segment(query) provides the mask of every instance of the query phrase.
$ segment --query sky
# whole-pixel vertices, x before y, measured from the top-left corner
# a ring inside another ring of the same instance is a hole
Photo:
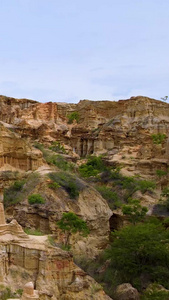
[[[132,96],[142,95],[157,99],[169,95],[169,0],[163,0],[70,0],[0,0],[0,94],[13,97],[33,99],[43,102],[65,102],[76,103],[83,99],[98,100],[113,100],[126,99]]]

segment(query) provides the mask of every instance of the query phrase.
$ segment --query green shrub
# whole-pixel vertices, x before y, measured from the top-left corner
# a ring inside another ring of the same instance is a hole
[[[102,196],[102,197],[106,199],[109,205],[112,210],[117,208],[121,206],[121,203],[119,198],[116,192],[112,191],[112,189],[108,187],[104,186],[96,186],[96,188]]]
[[[13,185],[8,188],[5,189],[4,194],[4,205],[5,207],[15,204],[19,203],[21,201],[20,197],[19,197],[23,189],[25,182],[25,180],[21,180],[23,181],[16,181]]]
[[[40,177],[39,173],[35,172],[30,174],[29,174],[27,178],[25,180],[17,181],[11,186],[10,187],[5,189],[4,192],[4,204],[5,208],[12,205],[16,204],[23,201],[24,199],[28,197],[28,196],[31,192],[36,186],[39,182],[40,181]]]
[[[130,223],[131,221],[134,225],[135,224],[140,221],[143,221],[144,217],[145,217],[148,210],[147,207],[141,206],[140,201],[136,199],[129,199],[127,205],[123,205],[122,210],[123,214],[129,217]]]
[[[62,146],[60,142],[56,141],[57,142],[53,142],[51,146],[50,145],[49,149],[55,152],[67,153],[66,152],[64,146]]]
[[[48,184],[48,187],[54,190],[58,189],[60,186],[57,182],[52,182]]]
[[[68,122],[69,124],[73,123],[73,122],[75,119],[78,124],[79,120],[79,117],[80,119],[79,113],[76,111],[72,112],[72,113],[68,115]]]
[[[142,193],[145,193],[146,191],[150,191],[156,188],[156,183],[152,181],[146,180],[140,180],[138,181],[137,179],[138,188],[136,189],[141,190]]]
[[[154,144],[162,144],[163,142],[166,138],[166,134],[163,134],[159,133],[157,134],[152,134],[151,136]]]
[[[79,167],[79,172],[82,177],[87,177],[94,176],[98,175],[98,174],[106,169],[106,168],[103,161],[101,157],[100,157],[93,156],[88,159],[87,163],[83,164],[80,166]]]
[[[66,190],[67,193],[69,194],[70,198],[75,199],[79,196],[79,192],[84,188],[84,184],[78,178],[67,172],[57,172],[59,173],[54,172],[49,174],[49,178],[54,182],[55,182]]]
[[[25,183],[25,180],[21,180],[23,181],[18,181],[14,182],[13,188],[16,192],[17,191],[23,190],[22,189]]]
[[[32,204],[30,205],[35,204],[44,204],[45,203],[45,199],[39,194],[33,194],[28,196],[28,200],[29,204]]]
[[[163,170],[156,170],[156,172],[157,176],[162,177],[162,176],[166,176],[168,172]]]

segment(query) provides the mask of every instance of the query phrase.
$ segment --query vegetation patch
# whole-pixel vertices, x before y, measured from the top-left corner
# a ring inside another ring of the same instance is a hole
[[[106,169],[106,167],[101,157],[92,156],[88,159],[87,163],[83,164],[79,167],[79,172],[81,176],[86,178],[91,176],[95,176],[102,172]]]
[[[109,205],[109,206],[112,210],[120,207],[122,203],[120,200],[119,196],[118,196],[117,192],[113,191],[112,192],[112,188],[105,186],[107,185],[103,185],[101,186],[96,186],[96,188],[98,191],[102,196],[102,197],[106,199]]]
[[[14,182],[14,184],[10,186],[11,187],[5,189],[4,194],[4,204],[5,208],[7,207],[18,203],[21,202],[28,197],[28,196],[34,189],[40,181],[40,177],[39,173],[33,172],[35,173],[32,173],[24,180]]]
[[[120,170],[121,169],[118,168],[114,169],[107,169],[100,174],[97,180],[100,186],[96,185],[97,190],[101,193],[101,195],[108,201],[108,205],[109,203],[111,209],[115,208],[116,207],[112,206],[114,204],[119,207],[122,203],[126,203],[138,189],[139,190],[143,193],[147,191],[151,192],[156,186],[155,182],[147,180],[142,180],[135,177],[130,177],[124,176],[120,174]]]
[[[22,289],[19,289],[14,292],[13,293],[9,287],[2,287],[0,293],[1,300],[8,300],[9,298],[13,299],[15,298],[16,300],[16,296],[18,298],[19,296],[19,299],[22,295],[23,291]]]
[[[71,174],[67,172],[54,172],[49,174],[49,178],[55,183],[64,188],[69,195],[71,199],[75,199],[79,196],[79,192],[85,187],[84,183],[78,179],[78,178]]]
[[[48,184],[48,187],[54,190],[56,190],[61,187],[57,182],[52,182]]]
[[[168,300],[169,298],[169,291],[168,291],[164,289],[159,285],[156,283],[153,284],[149,287],[147,289],[141,297],[141,300]]]
[[[51,146],[50,145],[49,149],[55,152],[64,153],[66,153],[66,151],[63,145],[61,145],[61,143],[57,141],[56,141],[54,142],[53,142]]]
[[[152,134],[151,137],[153,141],[154,144],[162,144],[166,138],[166,134],[159,133],[157,134]]]
[[[148,210],[147,207],[141,206],[140,201],[136,199],[131,199],[133,198],[129,199],[128,200],[128,204],[122,206],[122,211],[124,215],[128,216],[130,222],[134,224],[135,224],[140,221],[143,221],[145,217]]]
[[[58,148],[57,147],[62,147],[61,148],[63,151],[62,152],[63,154],[64,148],[62,145],[58,146],[58,144],[56,145],[57,142],[55,142],[53,146],[50,147],[50,150],[45,148],[44,147],[42,144],[37,144],[39,143],[34,144],[34,147],[38,148],[43,154],[44,159],[45,159],[48,164],[53,165],[65,171],[74,171],[75,169],[75,167],[73,163],[66,161],[66,159],[60,154],[56,154],[51,152],[60,152],[62,151],[54,151]],[[63,149],[62,148],[63,147]]]
[[[25,180],[20,180],[22,181],[17,180],[19,181],[15,181],[13,185],[6,189],[5,188],[4,195],[4,206],[6,207],[20,202],[21,200],[20,195],[23,189],[25,182]]]
[[[45,199],[39,194],[33,194],[28,196],[28,200],[29,204],[33,205],[34,204],[44,204],[45,203]]]
[[[168,295],[154,288],[150,291],[144,289],[152,283],[164,286],[167,290],[169,287],[169,253],[168,249],[169,245],[169,232],[163,224],[158,219],[151,217],[143,223],[138,221],[136,225],[132,224],[112,233],[112,238],[109,246],[95,261],[89,260],[86,257],[76,258],[76,263],[86,271],[91,276],[103,286],[106,293],[115,300],[115,290],[118,285],[126,282],[130,283],[142,293],[142,300],[149,300],[153,299],[160,300],[162,299],[167,300],[168,298],[159,297]]]
[[[78,124],[80,117],[80,116],[78,112],[76,111],[72,112],[72,113],[68,115],[68,122],[69,124],[73,123],[73,122],[75,119]]]
[[[36,229],[34,230],[29,228],[25,228],[24,231],[25,233],[29,235],[42,236],[45,234],[43,233],[38,229]]]
[[[156,173],[159,178],[160,178],[167,175],[168,173],[168,171],[162,170],[156,170]]]

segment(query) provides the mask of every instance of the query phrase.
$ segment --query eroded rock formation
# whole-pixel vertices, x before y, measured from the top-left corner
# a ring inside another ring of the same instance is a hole
[[[3,208],[3,204],[0,203],[1,212],[0,227],[0,284],[8,286],[14,291],[21,288],[26,284],[21,300],[44,299],[49,300],[54,299],[52,300],[62,299],[60,300],[75,299],[79,300],[86,299],[95,299],[106,300],[110,299],[103,291],[101,287],[89,276],[74,264],[73,259],[71,254],[55,247],[50,246],[46,239],[47,238],[30,237],[24,233],[21,226],[14,220],[8,224],[4,223]],[[29,279],[34,283],[38,292],[34,291],[33,284],[31,283],[27,283]],[[93,286],[97,286],[95,290],[93,290]]]
[[[10,170],[13,168],[20,170],[26,171],[31,170],[35,170],[39,167],[44,163],[43,161],[42,154],[39,150],[31,147],[26,140],[23,139],[19,136],[5,127],[4,125],[0,124],[0,171],[3,170]]]
[[[168,137],[169,121],[169,104],[164,102],[145,97],[139,96],[133,97],[127,100],[113,101],[93,101],[85,100],[81,101],[77,104],[55,103],[37,103],[39,102],[23,99],[19,100],[17,99],[0,97],[0,103],[1,109],[0,120],[4,122],[5,126],[11,127],[23,137],[35,139],[45,143],[57,140],[72,148],[72,152],[76,152],[80,156],[86,156],[92,154],[98,155],[103,153],[107,153],[109,161],[113,163],[121,160],[126,165],[126,169],[129,173],[132,172],[145,174],[153,176],[154,174],[152,170],[156,170],[160,166],[164,169],[168,167],[168,156],[169,150],[167,137],[162,145],[154,145],[151,136],[152,134],[163,133]],[[74,121],[71,125],[68,121],[68,116],[75,111],[79,114],[79,122]]]

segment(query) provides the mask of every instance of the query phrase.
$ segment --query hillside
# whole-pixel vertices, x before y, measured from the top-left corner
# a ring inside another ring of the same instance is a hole
[[[169,103],[141,96],[133,97],[127,100],[111,101],[99,101],[81,100],[78,104],[56,103],[40,103],[36,101],[25,99],[18,99],[0,96],[0,197],[1,201],[0,230],[0,248],[1,254],[0,263],[2,267],[0,278],[3,287],[0,291],[4,300],[13,297],[20,297],[18,290],[22,290],[26,283],[33,282],[27,297],[25,289],[21,300],[33,299],[46,300],[96,299],[100,300],[115,299],[123,300],[138,299],[151,284],[155,283],[160,284],[167,292],[169,288],[165,280],[158,280],[159,274],[169,279],[169,270],[162,271],[166,262],[162,261],[156,275],[152,275],[150,270],[136,274],[137,283],[129,275],[123,278],[114,264],[110,262],[112,256],[105,258],[103,254],[112,244],[111,232],[117,231],[119,235],[128,227],[137,228],[141,224],[150,228],[153,217],[157,217],[158,221],[167,233],[169,212],[169,142],[168,138],[169,126]],[[59,229],[57,222],[62,219],[63,213],[72,212],[85,221],[89,229],[89,234],[83,237],[78,231],[70,236],[69,249],[65,249],[64,245],[66,233]],[[41,196],[41,202],[29,202],[32,195]],[[115,278],[115,271],[119,272],[119,277]],[[143,300],[152,299],[144,295]],[[5,220],[3,212],[3,204],[5,209]],[[10,286],[10,293],[5,292]],[[99,284],[90,276],[95,277]],[[33,292],[33,285],[37,291]],[[125,283],[128,285],[119,287]],[[168,238],[164,235],[164,240]]]

